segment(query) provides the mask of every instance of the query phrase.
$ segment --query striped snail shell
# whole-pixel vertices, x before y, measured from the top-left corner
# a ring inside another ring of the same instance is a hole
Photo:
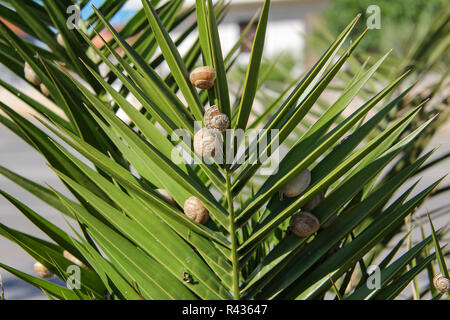
[[[218,106],[215,105],[205,108],[204,121],[206,128],[211,129],[215,129],[221,132],[221,133],[225,132],[228,128],[230,123],[228,116],[220,112]]]
[[[217,137],[218,131],[211,130],[207,128],[202,128],[195,134],[194,139],[194,149],[195,153],[203,158],[207,158],[214,157],[220,149],[221,145]]]
[[[450,280],[444,277],[442,274],[438,273],[433,279],[433,283],[436,289],[440,291],[441,293],[445,293],[450,291]]]
[[[209,217],[209,212],[203,204],[197,197],[193,196],[191,196],[185,201],[184,206],[184,212],[187,217],[201,224],[202,224],[206,223]]]
[[[216,72],[214,68],[207,66],[200,66],[202,67],[198,67],[191,72],[190,77],[190,82],[196,87],[200,89],[209,89],[213,87],[215,78],[216,78]]]

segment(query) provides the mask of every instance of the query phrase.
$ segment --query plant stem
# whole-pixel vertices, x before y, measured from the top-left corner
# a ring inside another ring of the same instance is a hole
[[[234,217],[234,212],[233,197],[231,191],[231,174],[227,169],[226,174],[226,187],[229,213],[230,225],[230,232],[232,244],[232,250],[231,248],[232,254],[232,265],[233,271],[232,275],[233,281],[233,297],[236,301],[240,299],[239,280],[239,263],[237,251],[238,247],[238,241],[236,233]]]

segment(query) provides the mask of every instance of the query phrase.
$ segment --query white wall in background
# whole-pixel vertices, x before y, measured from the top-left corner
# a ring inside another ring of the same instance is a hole
[[[308,15],[316,13],[322,9],[329,0],[272,0],[271,5],[269,19],[269,25],[266,36],[266,41],[265,54],[271,56],[275,56],[281,51],[290,50],[295,53],[297,52],[302,56],[304,45],[303,35],[305,31],[305,21]],[[220,27],[220,33],[221,41],[224,53],[228,52],[232,47],[239,37],[239,23],[251,21],[250,20],[258,9],[262,7],[264,0],[232,0],[228,13]],[[129,0],[126,8],[130,10],[140,9],[142,7],[141,0]],[[194,36],[189,36],[181,47],[182,52],[188,49],[193,42],[195,38]],[[191,23],[194,16],[180,26],[180,30],[182,30]],[[195,0],[185,0],[185,5],[190,6],[195,4]],[[172,34],[175,40],[178,34],[175,30]]]

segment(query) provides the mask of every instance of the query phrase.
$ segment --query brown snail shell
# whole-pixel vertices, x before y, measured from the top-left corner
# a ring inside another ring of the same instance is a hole
[[[306,211],[310,211],[317,207],[322,200],[323,202],[324,197],[324,193],[322,192],[312,198],[302,209],[302,210]]]
[[[48,97],[50,96],[50,93],[44,83],[40,83],[40,89],[43,94]]]
[[[282,193],[287,197],[295,197],[299,195],[305,191],[308,187],[311,181],[311,176],[310,171],[306,169],[297,176],[294,178],[289,182],[282,188]]]
[[[440,291],[441,293],[445,293],[450,291],[450,280],[444,277],[442,274],[438,273],[433,279],[433,283],[436,289]]]
[[[36,262],[34,265],[34,270],[37,275],[42,278],[50,278],[54,275],[53,274],[49,269],[39,262]]]
[[[24,71],[24,75],[26,80],[35,85],[40,85],[41,81],[37,74],[35,72],[28,63],[29,62],[25,62]]]
[[[200,66],[202,67],[198,67],[191,72],[190,77],[190,82],[196,87],[200,89],[209,89],[213,87],[215,78],[216,78],[216,72],[214,68],[207,66]]]
[[[215,105],[205,108],[204,121],[206,128],[211,129],[215,129],[221,132],[221,133],[225,132],[228,128],[230,123],[228,116],[220,112],[218,106]]]
[[[194,149],[195,153],[203,158],[208,158],[216,156],[216,151],[220,150],[220,144],[218,139],[215,134],[219,133],[214,131],[206,128],[202,128],[195,134],[194,139]]]
[[[77,265],[84,268],[87,268],[85,264],[78,259],[69,252],[66,250],[63,251],[63,256],[67,259],[71,261]]]
[[[156,192],[164,198],[169,202],[173,204],[173,205],[177,205],[176,201],[174,199],[167,190],[163,189],[155,189],[155,193]]]
[[[290,231],[294,234],[299,237],[307,237],[314,233],[319,229],[320,225],[319,220],[315,216],[308,212],[300,212],[293,215],[290,221]]]
[[[201,224],[202,224],[206,223],[209,217],[209,212],[206,208],[198,198],[194,196],[191,196],[185,201],[184,206],[184,212],[187,217]]]

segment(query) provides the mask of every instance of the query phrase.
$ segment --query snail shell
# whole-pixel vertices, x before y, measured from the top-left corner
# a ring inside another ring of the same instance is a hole
[[[187,217],[201,224],[202,224],[206,223],[209,217],[209,212],[198,198],[194,196],[191,196],[185,201],[184,206],[184,212]]]
[[[208,106],[205,110],[204,119],[205,126],[210,129],[215,129],[221,132],[221,133],[225,132],[228,128],[230,123],[228,116],[220,112],[218,106],[214,105],[209,107]]]
[[[309,211],[313,210],[314,208],[318,206],[318,205],[324,198],[324,193],[322,192],[312,198],[302,209],[302,210]]]
[[[190,82],[196,87],[200,89],[209,89],[213,87],[215,78],[216,78],[216,72],[214,68],[207,66],[200,66],[202,67],[198,67],[191,72],[190,77]]]
[[[44,83],[40,83],[40,89],[43,94],[48,97],[50,96],[50,93]]]
[[[59,32],[56,36],[56,40],[59,45],[63,47],[65,47],[64,39],[63,38],[61,34]]]
[[[164,198],[169,202],[173,204],[173,205],[177,205],[176,201],[174,199],[167,190],[163,189],[155,189],[155,193],[156,192]]]
[[[81,267],[86,268],[86,265],[70,253],[66,250],[63,251],[63,256],[67,259],[71,261],[77,265]]]
[[[311,176],[310,171],[306,169],[288,183],[282,188],[282,193],[287,197],[295,197],[299,195],[307,189],[311,181]]]
[[[208,158],[216,156],[216,151],[219,151],[221,146],[215,132],[206,128],[202,128],[195,134],[194,139],[194,150],[197,154],[203,158]]]
[[[24,71],[24,75],[26,80],[35,85],[40,85],[41,81],[37,74],[35,72],[28,63],[29,62],[25,62]]]
[[[436,289],[438,289],[441,293],[445,293],[449,291],[450,291],[450,280],[444,277],[442,274],[438,273],[433,279],[433,283]]]
[[[53,274],[49,269],[39,262],[36,262],[34,265],[34,270],[37,275],[42,278],[49,278],[53,276]]]
[[[290,221],[290,229],[292,233],[299,237],[307,237],[314,233],[319,229],[320,225],[319,220],[315,216],[308,212],[300,212],[293,215]]]

